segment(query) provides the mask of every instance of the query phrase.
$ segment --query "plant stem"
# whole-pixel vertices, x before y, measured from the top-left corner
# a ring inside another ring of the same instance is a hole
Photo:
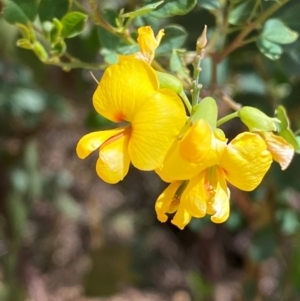
[[[193,64],[193,74],[192,91],[191,89],[192,95],[192,107],[196,106],[198,103],[199,96],[202,86],[203,85],[199,84],[199,77],[201,70],[202,70],[200,66],[202,58],[202,56],[201,54],[197,54],[195,60]]]
[[[230,114],[226,116],[225,116],[217,121],[217,127],[218,127],[228,121],[236,117],[238,117],[238,112],[234,112]]]
[[[244,38],[249,34],[261,24],[271,15],[290,0],[282,0],[281,2],[277,2],[272,6],[270,7],[263,13],[253,22],[244,28],[231,44],[222,52],[214,57],[214,62],[219,63],[220,62],[232,52],[236,49],[240,47],[244,44]]]
[[[102,26],[104,28],[111,33],[123,39],[126,43],[130,45],[135,44],[135,42],[131,37],[129,33],[126,29],[120,30],[117,29],[112,26],[107,22],[104,19],[98,9],[98,8],[97,4],[95,0],[88,0],[90,5],[93,12],[93,17],[96,25]]]
[[[84,62],[77,60],[76,59],[69,62],[64,62],[52,60],[50,58],[50,60],[43,62],[48,65],[52,65],[60,67],[65,71],[71,71],[69,70],[74,69],[81,68],[79,69],[99,70],[103,69],[107,66],[103,64],[102,65],[98,65]]]
[[[182,90],[179,95],[183,101],[189,113],[191,113],[192,109],[192,106],[184,91],[185,90]]]
[[[88,15],[90,15],[90,12],[79,2],[75,0],[74,3],[75,6],[77,6],[77,8],[81,10],[83,12]]]

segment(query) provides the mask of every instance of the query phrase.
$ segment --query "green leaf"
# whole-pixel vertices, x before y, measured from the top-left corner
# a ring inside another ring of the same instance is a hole
[[[61,21],[55,18],[53,19],[52,28],[49,35],[51,44],[53,43],[57,43],[55,42],[60,39],[63,27],[63,25]]]
[[[158,55],[166,53],[170,53],[175,48],[180,48],[185,42],[187,38],[187,33],[183,27],[174,25],[169,26],[165,27],[165,35],[162,40],[160,45],[157,49],[156,51],[156,55]]]
[[[244,1],[239,4],[232,10],[231,11],[229,15],[229,19],[228,20],[230,24],[237,25],[246,23],[246,22],[249,18],[252,12],[253,8],[255,4],[253,0],[246,0],[248,1]]]
[[[262,37],[259,37],[256,41],[257,46],[260,51],[267,57],[272,60],[276,60],[279,59],[283,52],[283,51],[282,47],[278,44],[271,42],[268,40]]]
[[[291,6],[280,15],[280,18],[286,25],[299,32],[300,30],[299,14],[300,8],[300,3],[299,2],[298,4]]]
[[[203,119],[214,129],[216,128],[216,124],[218,115],[218,108],[215,100],[211,97],[205,97],[194,109],[194,114],[193,112],[189,122],[193,123],[196,123],[199,119]]]
[[[26,49],[27,49],[31,50],[33,47],[33,46],[30,41],[29,41],[25,39],[19,39],[18,41],[17,39],[16,45],[21,48]]]
[[[292,43],[297,40],[298,36],[298,33],[292,30],[284,24],[281,20],[277,19],[269,19],[264,25],[262,36],[263,38],[268,40],[268,41],[280,44],[287,44]]]
[[[153,16],[157,18],[166,18],[178,15],[184,15],[186,14],[194,8],[197,3],[197,0],[165,0],[163,4],[162,4],[155,10],[150,13]],[[149,4],[153,3],[152,2],[151,0],[145,0],[142,2]]]
[[[34,52],[37,56],[42,62],[46,62],[47,61],[49,57],[48,58],[48,54],[44,46],[38,41],[37,41],[33,43],[33,47],[32,48]]]
[[[39,11],[39,15],[41,22],[47,21],[47,20],[51,21],[55,18],[60,19],[68,12],[71,2],[71,0],[61,0],[57,1],[49,0],[41,0],[40,2]]]
[[[34,20],[37,15],[38,7],[38,0],[3,0],[4,4],[4,10],[3,15],[6,20],[11,23],[21,23],[26,24]]]
[[[165,1],[160,1],[158,2],[146,5],[144,7],[140,8],[135,11],[123,14],[121,17],[135,18],[139,16],[141,16],[149,13],[155,9]]]
[[[61,56],[65,53],[67,48],[66,44],[64,40],[61,40],[51,45],[51,54],[57,56]]]
[[[116,51],[105,48],[102,48],[100,52],[100,54],[104,57],[104,61],[108,64],[114,64],[118,62],[117,54]]]
[[[221,5],[219,0],[198,0],[198,4],[199,6],[204,8],[208,10],[217,10],[221,8]]]
[[[82,13],[76,12],[71,12],[67,14],[61,19],[61,22],[63,26],[62,32],[62,36],[66,38],[70,38],[75,36],[81,33],[84,27],[88,17],[87,15]]]

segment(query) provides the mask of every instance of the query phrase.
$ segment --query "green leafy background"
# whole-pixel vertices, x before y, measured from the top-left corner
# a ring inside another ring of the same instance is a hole
[[[231,186],[231,216],[225,224],[213,225],[208,218],[194,219],[186,229],[180,231],[170,223],[161,224],[157,221],[154,210],[154,202],[166,185],[152,172],[140,172],[131,168],[128,176],[119,185],[108,185],[98,178],[95,171],[96,153],[82,162],[74,153],[78,139],[88,132],[112,127],[109,121],[95,113],[91,100],[96,84],[89,71],[99,79],[107,65],[116,61],[117,55],[137,52],[135,28],[150,24],[156,32],[165,27],[165,35],[157,52],[157,62],[187,83],[191,70],[190,57],[194,50],[196,41],[206,24],[210,41],[218,33],[214,48],[218,55],[238,36],[239,31],[250,24],[263,12],[280,1],[166,0],[162,3],[149,1],[97,1],[105,26],[96,26],[87,1],[55,0],[1,0],[0,5],[0,160],[0,301],[44,300],[65,301],[112,301],[116,300],[145,301],[228,301],[240,300],[281,301],[300,300],[300,158],[296,154],[288,170],[282,172],[275,162],[261,185],[251,193],[242,192]],[[232,99],[239,104],[256,107],[271,116],[279,105],[284,105],[291,122],[290,127],[295,131],[300,128],[300,25],[298,0],[290,0],[250,33],[248,43],[232,52],[215,67],[216,58],[209,50],[202,63],[201,82],[204,86],[201,92],[202,97],[212,96],[218,100],[220,118],[231,112],[221,93],[229,93]],[[223,128],[230,139],[245,129],[238,119],[225,124]],[[127,21],[131,35],[124,38],[121,31],[114,35],[109,29],[123,26]],[[230,30],[227,36],[223,31],[225,22]],[[289,132],[282,124],[281,131]]]

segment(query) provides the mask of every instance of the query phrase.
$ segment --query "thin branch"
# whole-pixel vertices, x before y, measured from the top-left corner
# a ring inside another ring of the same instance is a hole
[[[221,53],[214,56],[214,62],[219,63],[225,58],[232,52],[236,49],[244,45],[244,38],[247,36],[255,29],[261,24],[271,15],[290,0],[282,0],[281,2],[277,2],[263,13],[253,22],[249,24],[245,27],[231,44],[222,52]]]

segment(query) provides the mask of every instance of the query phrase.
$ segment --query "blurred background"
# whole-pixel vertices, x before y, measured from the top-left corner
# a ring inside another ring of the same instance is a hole
[[[88,132],[111,127],[110,123],[95,113],[91,100],[96,84],[87,68],[65,71],[58,67],[44,64],[30,51],[16,47],[16,41],[19,37],[18,29],[0,17],[0,301],[192,301],[253,301],[300,300],[300,159],[296,154],[288,170],[282,172],[275,162],[260,186],[250,194],[231,187],[231,215],[226,223],[219,225],[211,223],[209,218],[195,219],[182,231],[168,222],[163,224],[157,221],[154,209],[155,200],[166,186],[153,172],[140,172],[132,167],[127,177],[117,185],[106,184],[97,177],[95,170],[96,152],[82,162],[76,155],[75,150],[78,139]],[[300,42],[296,41],[291,45],[283,46],[283,54],[279,60],[273,61],[261,55],[254,42],[236,50],[217,67],[217,84],[238,104],[255,106],[271,116],[278,105],[284,105],[291,120],[292,129],[297,130],[300,126]],[[186,15],[156,20],[150,16],[139,18],[134,25],[151,24],[155,30],[176,22],[187,34],[181,46],[192,52],[195,48],[195,42],[206,23],[212,31],[216,25],[216,10],[208,7],[220,1],[198,1],[197,5]],[[69,52],[88,63],[103,63],[109,61],[100,28],[89,22],[82,34],[66,41]],[[300,6],[297,0],[291,0],[276,13],[295,31],[300,31]],[[110,8],[118,10],[132,11],[139,3],[135,1],[97,1],[101,9]],[[211,95],[211,63],[208,56],[202,63],[201,81],[204,85],[202,95]],[[244,130],[239,121],[234,119],[223,127],[229,138]],[[231,110],[220,96],[216,93],[221,115],[227,114]],[[93,71],[96,78],[100,78],[103,71]],[[87,1],[79,1],[85,8],[90,9]]]

